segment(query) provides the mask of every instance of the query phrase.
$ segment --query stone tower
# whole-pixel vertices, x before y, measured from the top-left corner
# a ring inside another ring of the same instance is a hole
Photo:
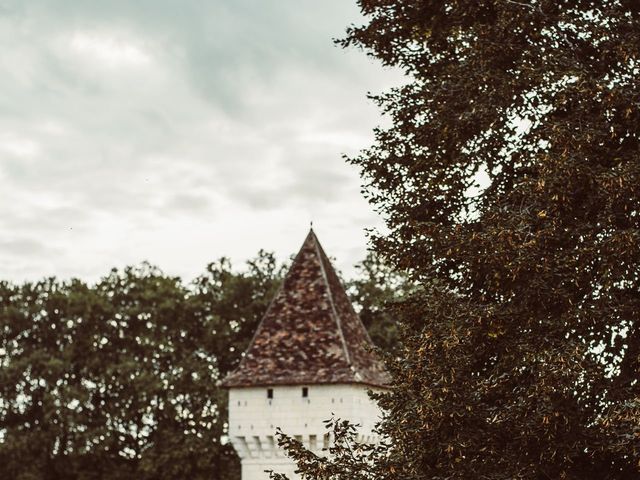
[[[322,422],[333,415],[361,424],[359,434],[362,441],[374,441],[372,429],[379,416],[378,406],[368,398],[367,390],[382,390],[389,380],[382,364],[369,349],[371,341],[361,321],[353,309],[344,289],[312,229],[305,240],[282,284],[256,331],[237,369],[228,375],[221,384],[229,390],[229,437],[242,462],[242,480],[263,480],[269,478],[264,469],[272,469],[295,479],[294,465],[277,446],[275,431],[279,427],[317,453],[330,442]]]

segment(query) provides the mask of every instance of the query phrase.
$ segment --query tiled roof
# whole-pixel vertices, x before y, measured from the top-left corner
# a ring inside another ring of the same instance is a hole
[[[272,301],[238,367],[223,380],[222,385],[226,387],[240,387],[291,384],[359,383],[374,386],[386,386],[390,381],[381,361],[369,349],[372,343],[361,321],[355,312],[339,279],[312,229],[305,240],[278,292]]]

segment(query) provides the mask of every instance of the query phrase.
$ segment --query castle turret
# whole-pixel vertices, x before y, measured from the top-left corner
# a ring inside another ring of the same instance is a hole
[[[339,279],[313,231],[310,231],[277,293],[256,331],[237,369],[223,380],[222,385],[229,389],[229,437],[242,462],[242,480],[263,480],[269,478],[264,469],[272,469],[295,478],[293,464],[277,446],[276,427],[300,440],[309,448],[317,453],[330,442],[322,422],[333,415],[360,424],[359,434],[362,441],[374,441],[372,431],[380,413],[378,407],[368,396],[367,390],[383,390],[390,380],[382,364],[370,349],[372,343],[362,323],[353,308]]]

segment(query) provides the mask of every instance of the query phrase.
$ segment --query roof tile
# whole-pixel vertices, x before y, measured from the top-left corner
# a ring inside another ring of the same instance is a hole
[[[238,367],[223,380],[222,385],[226,387],[241,387],[286,384],[359,383],[374,386],[386,386],[390,381],[382,363],[371,349],[373,345],[361,321],[355,312],[337,275],[312,229],[303,244],[275,297],[272,301]]]

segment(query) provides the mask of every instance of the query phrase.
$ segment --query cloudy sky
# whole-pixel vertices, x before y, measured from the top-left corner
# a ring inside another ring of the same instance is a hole
[[[336,258],[338,267],[347,272],[365,255],[366,243],[365,228],[381,225],[370,206],[361,198],[358,172],[340,157],[371,144],[371,129],[381,121],[375,106],[364,97],[367,91],[381,91],[400,82],[399,74],[384,69],[357,50],[344,51],[331,43],[351,23],[361,22],[354,0],[108,0],[0,0],[0,278],[19,281],[51,275],[95,280],[112,268],[148,261],[189,281],[209,262],[223,255],[241,263],[262,248],[276,252],[282,260],[297,250],[312,222],[327,252]]]

